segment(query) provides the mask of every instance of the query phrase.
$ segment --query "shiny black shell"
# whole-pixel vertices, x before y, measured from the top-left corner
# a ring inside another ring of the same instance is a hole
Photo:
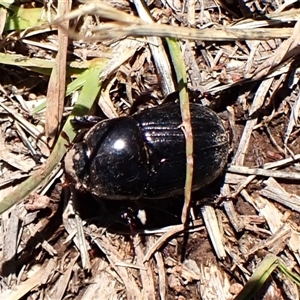
[[[171,104],[148,109],[132,116],[101,121],[92,127],[85,136],[83,142],[75,144],[66,156],[65,163],[66,173],[76,180],[76,186],[102,198],[117,200],[157,199],[169,197],[174,195],[183,194],[184,190],[186,169],[185,136],[180,126],[182,122],[179,104]],[[194,139],[194,163],[193,190],[197,190],[210,183],[218,177],[226,164],[229,147],[228,137],[222,122],[218,115],[208,108],[197,104],[190,104],[191,120]]]

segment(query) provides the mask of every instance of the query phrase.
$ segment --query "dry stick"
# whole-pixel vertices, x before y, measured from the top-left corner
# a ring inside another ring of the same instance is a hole
[[[264,169],[271,169],[280,167],[288,165],[299,160],[300,160],[300,154],[298,154],[293,157],[288,158],[276,161],[277,162],[272,162],[264,164]]]

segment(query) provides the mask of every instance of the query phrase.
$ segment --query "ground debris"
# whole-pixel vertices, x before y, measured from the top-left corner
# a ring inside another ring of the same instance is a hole
[[[0,82],[0,199],[4,198],[37,169],[43,170],[42,164],[54,150],[45,135],[45,123],[53,132],[51,137],[54,142],[61,130],[60,122],[50,122],[58,115],[65,123],[78,94],[77,89],[67,89],[83,70],[92,70],[100,61],[104,66],[99,79],[103,85],[93,113],[110,118],[127,115],[163,103],[165,97],[176,89],[174,72],[165,43],[165,36],[178,38],[187,73],[187,84],[191,100],[207,105],[220,113],[230,132],[232,143],[229,165],[223,176],[206,189],[195,194],[188,226],[181,225],[180,219],[182,200],[177,198],[136,205],[147,212],[147,225],[136,224],[130,219],[121,219],[123,210],[136,204],[100,202],[83,193],[76,193],[66,186],[61,165],[57,164],[49,177],[25,200],[2,214],[0,224],[0,248],[1,262],[0,299],[236,299],[255,271],[261,267],[269,257],[277,259],[298,277],[300,270],[300,214],[299,162],[300,158],[299,121],[299,50],[300,6],[296,1],[238,1],[239,5],[231,1],[148,1],[145,7],[141,1],[119,0],[85,4],[73,2],[71,14],[66,14],[58,20],[70,22],[69,41],[65,44],[66,66],[60,78],[67,78],[66,104],[60,112],[45,110],[50,71],[54,66],[60,44],[55,28],[59,22],[39,29],[9,30],[0,24],[2,39],[0,50],[2,76]],[[299,299],[299,287],[283,272],[276,268],[254,299]],[[54,9],[45,3],[46,18],[53,22]],[[50,101],[57,99],[55,86],[60,82],[54,76]],[[40,8],[40,2],[25,2],[21,8]],[[4,5],[0,13],[11,13]],[[71,143],[66,139],[65,143],[67,148]]]

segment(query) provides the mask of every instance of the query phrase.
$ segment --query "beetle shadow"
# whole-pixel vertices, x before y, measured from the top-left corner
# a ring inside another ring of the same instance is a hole
[[[86,192],[82,193],[78,192],[78,210],[82,219],[101,227],[109,225],[106,230],[113,232],[119,232],[132,234],[132,226],[137,231],[147,229],[147,230],[156,229],[169,226],[181,224],[181,216],[184,203],[184,196],[181,195],[163,199],[142,199],[137,201],[127,200],[108,200],[97,198]],[[200,190],[192,193],[192,202],[191,206],[197,219],[201,218],[201,207],[208,202],[213,205],[220,192],[220,187],[224,181],[224,177],[220,176],[217,180]]]
[[[128,200],[109,200],[97,198],[88,193],[78,193],[78,210],[82,219],[101,227],[108,225],[107,230],[114,232],[126,232],[131,233],[131,223],[136,230],[159,228],[165,226],[178,224],[180,220],[183,203],[182,197],[179,197],[160,200],[143,200],[143,199],[136,201]],[[141,213],[146,215],[146,222],[140,219]]]

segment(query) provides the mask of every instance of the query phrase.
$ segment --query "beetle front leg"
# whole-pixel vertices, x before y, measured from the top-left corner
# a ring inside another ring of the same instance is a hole
[[[90,128],[101,121],[103,121],[103,118],[96,116],[85,115],[81,116],[75,116],[73,120],[71,120],[71,123],[76,126],[83,128]]]

